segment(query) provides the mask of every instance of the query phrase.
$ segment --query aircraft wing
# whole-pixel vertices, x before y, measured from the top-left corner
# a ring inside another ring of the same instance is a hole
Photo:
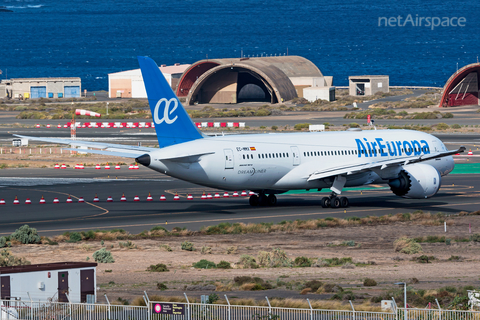
[[[45,138],[17,135],[14,136],[31,140],[48,142],[52,143],[72,145],[72,147],[77,146],[92,148],[97,148],[94,149],[63,148],[65,150],[112,156],[131,158],[138,158],[138,157],[160,149],[156,148],[137,146],[123,145],[89,141],[83,141],[67,139],[53,138]],[[159,160],[168,160],[176,162],[188,162],[192,163],[198,161],[199,157],[205,155],[216,153],[212,151],[197,153],[171,153],[166,150],[155,157]]]
[[[424,155],[418,156],[412,156],[390,160],[380,160],[376,162],[366,164],[358,165],[347,166],[332,168],[326,169],[328,170],[317,171],[313,173],[308,177],[307,181],[317,180],[329,177],[333,177],[339,175],[350,175],[370,170],[377,169],[383,170],[384,169],[391,166],[412,164],[435,159],[448,156],[453,155],[457,153],[464,152],[466,148],[462,146],[457,150],[451,150],[443,152],[437,152],[433,154]]]
[[[15,134],[14,136],[27,139],[36,141],[40,141],[59,144],[65,144],[74,147],[78,146],[83,147],[100,149],[102,150],[93,150],[89,149],[81,150],[83,152],[114,156],[135,158],[139,156],[158,149],[154,148],[139,146],[135,146],[115,144],[100,142],[86,141],[66,139],[54,138],[45,138],[28,136],[18,135]],[[79,149],[71,148],[64,148],[67,150],[79,151]]]

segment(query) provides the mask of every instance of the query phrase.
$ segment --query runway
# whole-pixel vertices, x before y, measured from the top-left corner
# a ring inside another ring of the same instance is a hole
[[[200,196],[204,191],[213,193],[217,190],[208,189],[159,174],[145,168],[133,171],[120,172],[115,176],[116,172],[99,171],[91,168],[82,170],[27,169],[3,170],[0,180],[0,198],[5,199],[6,204],[0,206],[0,235],[8,235],[24,223],[37,228],[41,235],[54,235],[69,231],[81,231],[95,229],[112,229],[121,228],[135,234],[161,224],[169,229],[176,227],[198,230],[203,227],[224,222],[236,223],[279,222],[283,220],[312,219],[331,217],[340,217],[394,214],[422,210],[427,212],[453,214],[463,211],[474,211],[480,209],[480,174],[459,174],[449,175],[442,179],[442,187],[437,195],[429,199],[421,200],[412,200],[400,198],[392,194],[388,187],[377,186],[346,190],[345,195],[350,198],[351,206],[346,209],[325,209],[320,206],[320,198],[328,193],[291,193],[278,196],[278,205],[274,207],[251,207],[248,203],[248,197],[232,197],[224,199],[201,200]],[[146,198],[150,191],[154,201],[147,203]],[[177,192],[180,196],[180,201],[173,201],[173,195]],[[119,202],[123,192],[127,198],[127,202]],[[13,205],[14,196],[18,196],[20,204]],[[158,201],[161,194],[167,196],[167,201]],[[101,201],[96,204],[92,201],[96,194]],[[77,203],[78,197],[85,197],[85,203]],[[66,203],[66,198],[71,195],[74,203]],[[39,199],[44,196],[47,204],[39,204]],[[194,200],[185,199],[188,193],[193,194]],[[112,196],[115,202],[106,202],[107,196]],[[28,196],[33,204],[23,204]],[[140,198],[139,203],[132,200],[137,194]],[[56,196],[61,203],[52,203]]]

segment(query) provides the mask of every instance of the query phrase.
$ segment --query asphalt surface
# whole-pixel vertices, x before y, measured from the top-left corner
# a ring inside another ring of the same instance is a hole
[[[201,200],[200,196],[204,191],[213,195],[215,191],[165,176],[145,168],[139,170],[118,172],[90,168],[83,170],[27,169],[3,170],[0,180],[0,199],[5,199],[6,205],[0,205],[0,235],[9,234],[25,223],[37,228],[42,235],[53,235],[69,231],[121,228],[133,233],[151,229],[154,226],[161,225],[170,229],[174,227],[185,227],[191,230],[197,230],[204,226],[214,225],[223,222],[242,222],[246,223],[275,222],[286,220],[394,214],[422,210],[434,213],[439,212],[453,214],[463,211],[476,211],[480,206],[480,174],[462,175],[450,175],[442,179],[442,187],[437,195],[429,199],[419,200],[412,200],[400,198],[392,194],[389,189],[381,186],[359,190],[346,191],[345,195],[349,197],[352,206],[346,209],[325,209],[320,206],[320,198],[328,193],[307,193],[278,195],[278,205],[274,207],[251,207],[248,203],[248,197],[228,198]],[[181,197],[179,201],[173,201],[173,197],[177,192]],[[123,192],[127,198],[127,202],[119,202]],[[150,191],[154,201],[145,201]],[[73,198],[74,203],[65,203],[69,195]],[[38,204],[42,196],[46,199],[47,204]],[[17,195],[20,204],[14,206],[13,201]],[[168,201],[159,201],[160,195],[165,195]],[[106,202],[107,196],[112,196],[115,202]],[[86,203],[77,203],[79,197],[84,197]],[[141,197],[139,202],[132,201],[135,195]],[[28,205],[24,203],[27,197],[33,202]],[[187,194],[192,194],[193,200],[186,200]],[[91,201],[97,195],[101,202]],[[61,203],[52,203],[56,196]]]
[[[449,175],[442,180],[442,187],[437,195],[432,198],[423,200],[410,200],[397,197],[384,187],[346,191],[352,206],[345,209],[324,209],[320,207],[320,200],[326,193],[303,193],[279,195],[278,207],[249,207],[248,197],[206,200],[198,199],[203,191],[213,193],[218,190],[211,190],[172,178],[142,167],[136,171],[96,170],[89,168],[82,170],[27,169],[0,170],[0,199],[5,199],[6,205],[0,205],[0,235],[9,234],[25,223],[35,227],[45,236],[68,231],[121,228],[135,233],[160,225],[172,228],[176,226],[193,230],[222,222],[278,222],[286,220],[375,215],[379,215],[420,210],[453,214],[463,210],[468,211],[478,210],[480,202],[478,191],[480,184],[480,174]],[[43,137],[70,138],[70,129],[31,128],[35,124],[64,124],[68,120],[17,120],[8,116],[0,118],[0,145],[11,146],[12,133]],[[154,129],[134,129],[94,128],[77,130],[77,138],[115,143],[153,146],[158,144]],[[442,122],[475,125],[479,124],[480,114],[471,112],[461,113],[452,119],[416,120],[378,120],[383,124],[430,124]],[[463,144],[479,156],[480,134],[436,134],[451,150]],[[293,125],[302,121],[281,117],[237,119],[251,126]],[[325,118],[310,119],[309,122],[341,124],[353,122],[352,120],[329,116],[330,112],[324,112]],[[455,159],[459,162],[479,162],[480,158],[461,156]],[[20,122],[23,127],[1,127],[12,122]],[[403,99],[408,96],[398,96],[381,99],[390,101]],[[358,105],[363,110],[376,100]],[[146,198],[150,191],[154,201],[147,203]],[[78,197],[85,197],[86,204],[77,203]],[[181,196],[179,201],[172,200],[176,191]],[[43,194],[47,203],[42,205],[38,203]],[[124,192],[128,202],[118,201]],[[66,200],[70,194],[74,202],[67,205]],[[194,195],[194,200],[185,200],[188,193]],[[167,196],[167,201],[158,201],[161,194]],[[107,196],[113,196],[114,202],[106,202]],[[96,194],[101,202],[91,202]],[[26,198],[31,198],[32,204],[24,204]],[[55,196],[60,200],[59,204],[52,203]],[[17,195],[20,204],[12,205]],[[137,194],[142,201],[132,201]],[[214,121],[234,121],[230,118]],[[424,93],[418,90],[413,95]]]

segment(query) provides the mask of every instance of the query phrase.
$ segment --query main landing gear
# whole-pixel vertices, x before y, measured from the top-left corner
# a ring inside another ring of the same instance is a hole
[[[275,206],[277,203],[277,199],[275,195],[276,194],[271,194],[267,195],[263,193],[259,193],[258,195],[256,194],[250,196],[249,201],[250,205],[253,206]]]
[[[349,201],[347,197],[337,197],[337,195],[333,194],[329,197],[323,197],[321,200],[321,204],[323,208],[329,208],[327,207],[336,208],[345,208],[349,206]]]

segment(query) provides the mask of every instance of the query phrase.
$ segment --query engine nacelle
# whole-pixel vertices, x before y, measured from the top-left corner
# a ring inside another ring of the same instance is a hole
[[[398,177],[390,180],[388,184],[395,195],[407,198],[419,199],[431,197],[437,193],[441,184],[441,175],[433,166],[419,163],[418,164],[414,164],[403,166],[401,171]]]

